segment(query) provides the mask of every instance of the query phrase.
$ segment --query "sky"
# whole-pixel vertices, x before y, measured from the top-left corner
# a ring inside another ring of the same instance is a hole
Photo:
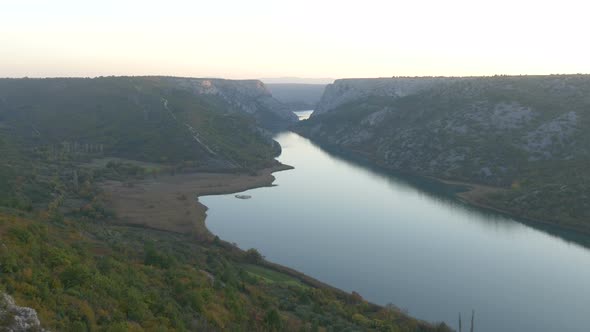
[[[408,76],[460,76],[510,74],[590,73],[589,6],[582,1],[505,0],[483,1],[473,0],[403,1],[359,0],[355,1],[289,0],[206,0],[169,0],[165,1],[135,0],[0,0],[0,77],[29,77],[133,75],[161,75],[238,78],[283,77],[325,78]]]

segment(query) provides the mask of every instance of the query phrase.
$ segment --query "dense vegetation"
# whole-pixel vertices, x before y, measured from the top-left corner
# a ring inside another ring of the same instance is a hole
[[[44,326],[54,331],[324,331],[449,331],[444,325],[436,327],[413,319],[391,306],[386,308],[368,303],[357,294],[348,294],[328,287],[288,269],[266,262],[255,249],[243,251],[218,239],[195,238],[192,234],[182,234],[115,225],[117,217],[107,204],[99,183],[105,180],[131,181],[160,173],[202,169],[226,169],[227,163],[243,168],[265,167],[277,150],[259,132],[249,116],[224,112],[223,101],[210,96],[197,98],[185,91],[161,86],[159,79],[104,78],[96,80],[42,80],[2,81],[0,146],[0,290],[14,297],[19,305],[36,309]],[[178,119],[197,129],[200,138],[213,152],[197,145],[162,105],[162,98],[168,100],[168,107]]]
[[[381,308],[369,304],[359,297],[307,286],[294,278],[258,265],[251,255],[219,241],[211,243],[198,243],[188,236],[142,229],[107,227],[93,221],[70,220],[54,221],[44,216],[24,214],[22,218],[5,212],[0,215],[0,231],[2,235],[0,254],[1,273],[0,286],[2,290],[14,296],[20,304],[36,308],[45,326],[57,331],[112,331],[143,330],[164,331],[171,330],[184,331],[207,330],[300,330],[305,331],[329,329],[334,331],[357,330],[414,331],[419,330],[436,330],[407,317],[393,308]]]
[[[255,168],[270,163],[278,150],[270,139],[262,135],[253,118],[238,112],[230,112],[231,108],[224,99],[214,95],[197,94],[164,78],[155,77],[139,78],[110,77],[93,79],[0,79],[0,129],[24,140],[39,153],[60,159],[66,153],[70,158],[81,154],[123,156],[134,159],[170,163],[191,162],[200,167]]]
[[[365,90],[356,94],[362,97],[315,116],[300,125],[296,130],[323,144],[334,146],[393,170],[440,178],[495,186],[502,189],[490,195],[478,198],[478,204],[486,205],[529,218],[546,221],[590,232],[590,201],[587,194],[590,189],[590,172],[587,166],[590,160],[590,77],[583,75],[564,75],[560,76],[536,76],[439,79],[427,87],[423,86],[403,95],[371,94]],[[342,88],[347,97],[353,94],[349,90]],[[390,80],[395,91],[396,78]],[[381,88],[386,91],[383,87],[387,81],[382,79]]]

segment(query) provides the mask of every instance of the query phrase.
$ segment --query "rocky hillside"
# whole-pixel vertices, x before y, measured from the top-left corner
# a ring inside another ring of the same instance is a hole
[[[590,229],[590,200],[587,195],[590,185],[590,173],[586,166],[590,160],[590,75],[560,75],[556,76],[541,76],[450,78],[407,78],[340,80],[327,88],[318,109],[311,119],[299,125],[297,131],[325,145],[339,148],[393,170],[446,179],[491,185],[504,189],[482,199],[479,203],[530,218],[558,223],[577,228]]]
[[[250,114],[254,116],[262,127],[273,129],[282,129],[297,121],[297,117],[289,110],[288,106],[284,104],[272,95],[271,91],[265,84],[258,80],[235,80],[213,79],[185,78],[165,78],[171,85],[184,88],[199,95],[211,95],[220,97],[230,105],[232,109]]]
[[[14,299],[10,296],[4,293],[0,293],[0,330],[10,332],[25,332],[30,331],[43,332],[48,331],[42,328],[37,313],[34,309],[26,307],[21,307],[16,305]]]
[[[397,98],[417,93],[430,88],[433,86],[455,81],[455,78],[446,78],[442,77],[436,78],[402,78],[350,79],[343,79],[337,80],[332,84],[327,85],[318,105],[315,111],[316,116],[333,110],[344,104],[372,96],[381,96]]]

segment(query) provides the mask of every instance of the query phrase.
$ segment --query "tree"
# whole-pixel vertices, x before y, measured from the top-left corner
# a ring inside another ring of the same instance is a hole
[[[257,249],[253,248],[246,250],[245,257],[246,261],[247,261],[254,264],[259,263],[263,260],[263,256],[259,253]]]

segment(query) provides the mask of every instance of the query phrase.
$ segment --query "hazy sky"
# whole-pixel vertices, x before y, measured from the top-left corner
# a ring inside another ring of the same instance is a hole
[[[381,1],[377,0],[339,1],[306,0],[288,1],[245,0],[241,1],[217,0],[196,1],[102,0],[0,0],[0,76],[80,76],[157,74],[183,76],[211,76],[231,78],[251,78],[288,76],[311,77],[364,77],[406,75],[479,75],[504,74],[590,73],[589,8],[583,1],[495,0]]]

